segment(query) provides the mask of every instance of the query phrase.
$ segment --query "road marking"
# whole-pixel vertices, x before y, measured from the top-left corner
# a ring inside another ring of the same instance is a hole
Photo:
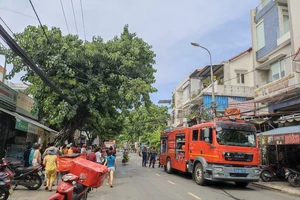
[[[190,192],[187,193],[196,199],[199,200],[201,200],[201,198],[197,196]]]
[[[161,175],[157,174],[155,175],[159,176]]]
[[[171,181],[167,181],[170,183],[174,185],[175,185],[175,183]]]

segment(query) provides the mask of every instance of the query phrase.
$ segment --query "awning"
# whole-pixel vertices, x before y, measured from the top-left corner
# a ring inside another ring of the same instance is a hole
[[[283,134],[296,133],[300,133],[300,125],[296,126],[283,127],[274,129],[264,132],[260,133],[263,135],[270,135]]]
[[[15,112],[9,111],[3,108],[0,108],[0,111],[4,112],[10,115],[16,117],[14,118],[19,119],[27,122],[36,126],[45,130],[50,131],[48,132],[58,133],[58,132],[52,129],[51,129],[44,125],[36,121],[20,115],[19,114]]]
[[[16,113],[15,117],[18,119],[25,121],[41,128],[50,132],[58,133],[58,132],[52,129],[51,129],[48,127],[38,122],[28,118],[20,115]]]

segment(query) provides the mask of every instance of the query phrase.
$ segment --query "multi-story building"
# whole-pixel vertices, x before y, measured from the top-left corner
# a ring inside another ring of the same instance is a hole
[[[181,83],[177,85],[177,86],[172,93],[172,126],[174,127],[185,122],[185,118],[190,114],[189,103],[190,99],[196,95],[200,88],[200,80],[196,78],[190,78],[189,74]],[[202,71],[199,69],[195,71]]]
[[[300,46],[300,24],[298,20],[300,19],[300,0],[261,0],[261,4],[256,9],[251,11],[252,37],[255,72],[255,84],[256,82],[254,93],[255,102],[257,102],[257,114],[282,112],[291,111],[300,111],[300,102],[299,98],[300,86],[300,65],[297,53]]]
[[[215,81],[214,84],[215,101],[217,108],[217,114],[222,115],[225,109],[229,107],[230,99],[236,100],[242,104],[242,101],[253,99],[254,78],[253,67],[253,52],[251,47],[249,49],[228,60],[221,63],[213,65],[213,73]],[[202,69],[197,69],[187,77],[177,86],[173,92],[173,125],[177,125],[183,123],[186,118],[195,117],[203,108],[208,114],[207,110],[212,106],[212,89],[210,69],[210,64]],[[238,105],[234,105],[234,107],[239,107]]]

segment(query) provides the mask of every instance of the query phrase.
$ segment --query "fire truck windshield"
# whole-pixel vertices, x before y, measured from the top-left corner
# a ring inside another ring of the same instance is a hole
[[[217,133],[217,142],[221,145],[240,146],[251,147],[255,147],[256,145],[256,140],[255,133],[253,132],[242,130],[224,129],[222,130],[218,130]]]

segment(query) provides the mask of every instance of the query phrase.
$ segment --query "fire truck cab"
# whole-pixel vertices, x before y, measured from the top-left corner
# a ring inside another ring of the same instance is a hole
[[[235,182],[237,186],[246,187],[249,182],[255,182],[259,181],[259,155],[256,137],[256,130],[253,125],[245,123],[228,121],[217,121],[215,122],[211,122],[199,124],[189,127],[176,128],[172,130],[163,132],[161,135],[161,150],[160,163],[164,166],[165,172],[172,173],[174,169],[183,172],[191,173],[196,183],[200,185],[205,185],[209,181],[231,181]]]

